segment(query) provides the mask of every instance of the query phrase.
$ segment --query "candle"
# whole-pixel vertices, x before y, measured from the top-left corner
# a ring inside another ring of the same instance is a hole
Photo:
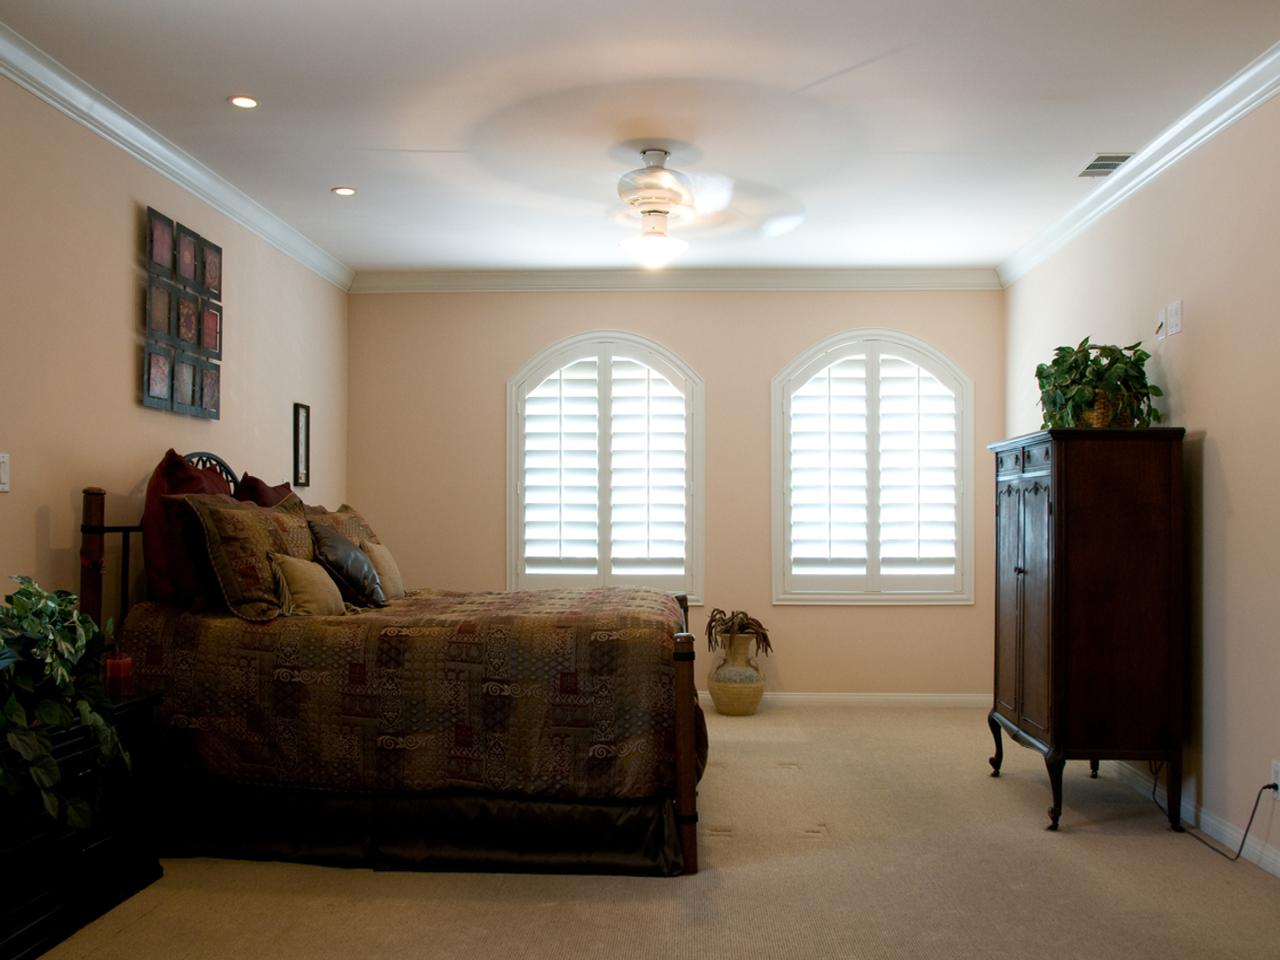
[[[114,699],[128,698],[134,695],[135,689],[133,671],[133,658],[128,656],[109,657],[106,661],[106,684],[108,696]]]

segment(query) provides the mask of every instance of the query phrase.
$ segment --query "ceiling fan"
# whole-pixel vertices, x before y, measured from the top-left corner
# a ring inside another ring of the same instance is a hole
[[[618,194],[625,204],[631,218],[640,218],[641,232],[619,242],[645,268],[657,269],[667,265],[688,248],[688,241],[669,235],[668,228],[686,226],[698,221],[707,226],[714,226],[718,215],[727,213],[734,202],[736,185],[732,178],[716,173],[688,173],[668,168],[669,151],[663,147],[647,146],[639,150],[644,166],[626,172],[618,182]],[[794,228],[799,222],[798,216],[786,229]]]

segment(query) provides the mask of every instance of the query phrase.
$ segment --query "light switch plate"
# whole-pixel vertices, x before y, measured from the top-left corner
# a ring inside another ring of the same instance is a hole
[[[8,453],[0,453],[0,492],[10,492],[10,457]]]
[[[1182,301],[1178,300],[1169,304],[1166,310],[1168,336],[1172,336],[1181,333],[1183,328],[1182,315]]]

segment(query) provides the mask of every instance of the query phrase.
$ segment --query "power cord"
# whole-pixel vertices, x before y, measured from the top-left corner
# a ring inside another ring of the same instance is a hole
[[[1212,851],[1232,863],[1236,862],[1240,859],[1257,812],[1262,795],[1268,790],[1280,792],[1280,784],[1274,783],[1263,784],[1259,789],[1239,847],[1233,857],[1207,841],[1197,832],[1188,831],[1188,834]],[[1156,798],[1156,793],[1159,776],[1164,766],[1164,762],[1156,763],[1149,761],[1148,766],[1153,778],[1151,800],[1162,813],[1168,814]]]

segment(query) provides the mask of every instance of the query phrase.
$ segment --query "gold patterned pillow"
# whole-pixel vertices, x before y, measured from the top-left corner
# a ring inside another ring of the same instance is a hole
[[[367,554],[377,573],[386,599],[391,600],[403,598],[406,592],[403,585],[403,580],[397,564],[388,547],[370,540],[362,540],[359,545],[360,549]]]
[[[380,543],[372,528],[359,512],[347,504],[343,504],[335,511],[329,511],[321,506],[305,505],[305,513],[309,520],[326,525],[334,529],[355,545],[365,540]]]
[[[188,495],[187,501],[200,519],[211,563],[229,610],[246,620],[263,621],[274,619],[281,611],[270,555],[274,552],[310,561],[314,556],[310,532],[299,497],[292,494],[270,509],[224,496]]]

